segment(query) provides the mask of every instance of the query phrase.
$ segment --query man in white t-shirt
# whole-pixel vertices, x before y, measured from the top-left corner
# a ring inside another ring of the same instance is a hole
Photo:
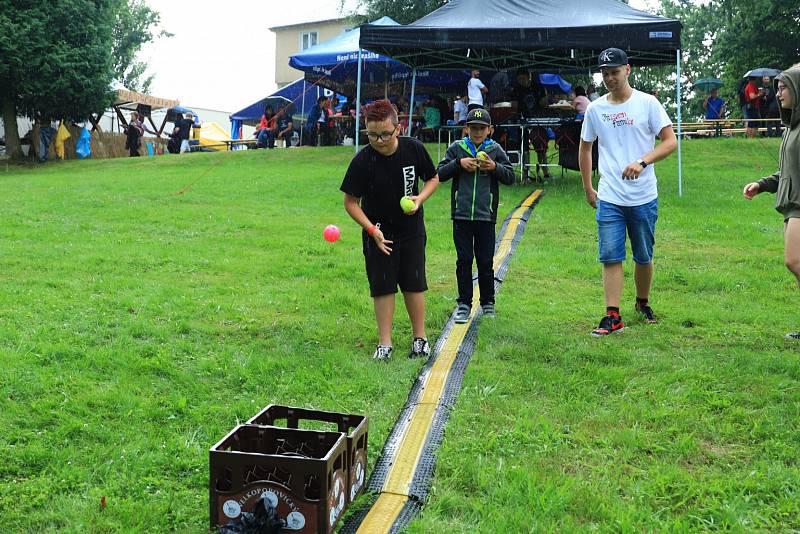
[[[488,89],[479,78],[481,72],[477,69],[473,69],[471,72],[471,78],[467,84],[468,106],[469,111],[476,108],[484,108],[484,95],[488,93]]]
[[[466,101],[466,95],[461,96],[457,96],[454,102],[454,109],[453,121],[455,125],[465,125],[468,113],[468,109]]]
[[[658,214],[657,183],[653,164],[665,158],[678,147],[670,118],[656,98],[632,88],[628,81],[631,70],[626,53],[618,48],[610,48],[600,53],[598,65],[609,93],[590,103],[586,111],[582,128],[579,152],[579,164],[587,201],[595,210],[598,229],[599,260],[603,265],[603,280],[606,308],[606,314],[591,335],[600,336],[622,331],[624,325],[619,310],[623,281],[622,263],[626,256],[625,240],[627,231],[635,264],[636,310],[647,323],[655,323],[656,319],[648,300],[653,274],[652,264],[655,226]],[[598,168],[600,176],[597,192],[592,186],[592,145],[596,139],[598,143],[599,155]],[[655,136],[661,138],[661,143],[655,147]]]

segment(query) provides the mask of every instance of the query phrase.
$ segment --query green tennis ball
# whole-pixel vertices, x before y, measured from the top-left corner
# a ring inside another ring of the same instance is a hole
[[[477,158],[484,161],[487,161],[489,158],[486,152],[484,151],[479,151],[477,154]]]
[[[401,197],[400,204],[401,208],[405,213],[409,213],[415,209],[416,205],[414,201],[407,196]]]

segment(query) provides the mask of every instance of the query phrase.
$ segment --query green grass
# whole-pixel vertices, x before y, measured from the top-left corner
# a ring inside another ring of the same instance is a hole
[[[370,416],[370,466],[374,461],[422,363],[399,357],[384,366],[370,359],[376,336],[357,229],[344,212],[338,187],[353,151],[346,149],[311,149],[78,162],[0,169],[0,524],[10,532],[203,532],[208,523],[208,447],[267,403],[280,403],[365,414]],[[676,197],[676,158],[658,165],[661,195],[653,304],[663,323],[651,328],[633,319],[631,283],[626,284],[623,313],[631,326],[623,335],[597,341],[586,335],[603,312],[593,213],[583,200],[577,173],[553,182],[532,217],[498,298],[498,320],[480,325],[479,344],[445,437],[431,499],[411,532],[642,531],[678,530],[788,531],[799,529],[800,375],[798,348],[781,337],[796,327],[794,283],[782,264],[781,222],[768,194],[749,203],[740,199],[743,184],[774,170],[776,141],[694,140],[684,144],[684,198]],[[435,338],[455,304],[454,256],[447,184],[425,205],[428,230],[428,329]],[[410,325],[399,302],[393,339],[400,350],[410,342]],[[501,213],[508,213],[530,190],[519,186],[501,191]],[[331,246],[320,236],[326,224],[339,224],[343,238]]]

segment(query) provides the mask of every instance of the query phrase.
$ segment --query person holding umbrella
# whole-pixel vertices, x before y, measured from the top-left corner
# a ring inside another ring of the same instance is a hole
[[[725,101],[718,96],[718,90],[715,86],[710,92],[703,102],[703,108],[705,111],[705,118],[708,120],[714,120],[723,119],[725,116]]]

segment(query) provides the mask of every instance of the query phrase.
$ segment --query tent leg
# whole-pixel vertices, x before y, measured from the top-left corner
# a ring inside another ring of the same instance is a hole
[[[355,152],[357,153],[359,149],[360,131],[361,91],[362,56],[362,51],[360,46],[358,51],[357,74],[356,97],[355,105],[356,109],[355,124],[354,128],[355,132]]]
[[[415,67],[412,71],[412,78],[411,95],[409,107],[409,112],[408,130],[407,135],[410,136],[413,130],[413,117],[414,105],[415,91],[416,75],[417,71]]]
[[[677,130],[678,152],[678,192],[680,198],[682,195],[682,154],[681,149],[682,137],[681,114],[681,51],[679,48],[676,52],[676,90],[677,112],[677,120],[678,126]]]

